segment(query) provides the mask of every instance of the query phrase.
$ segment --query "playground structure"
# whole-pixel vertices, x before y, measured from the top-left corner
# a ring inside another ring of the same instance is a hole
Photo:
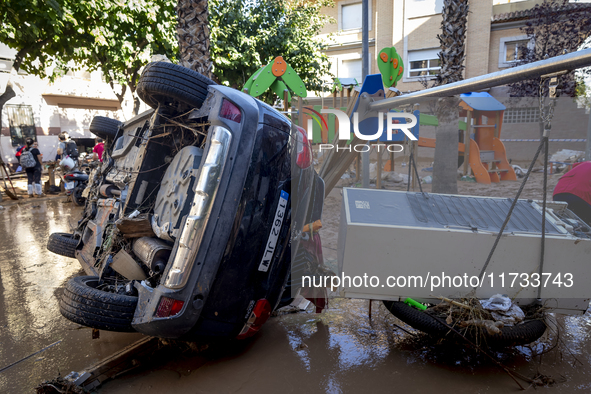
[[[591,64],[591,48],[578,51],[555,57],[468,79],[407,94],[377,99],[367,95],[359,95],[358,104],[355,108],[361,119],[377,116],[378,112],[386,112],[393,108],[400,108],[406,105],[413,105],[432,98],[456,96],[466,92],[477,91],[516,82],[523,79],[538,77],[542,76],[546,79],[564,71],[585,67]],[[356,154],[345,151],[341,147],[346,144],[339,142],[340,151],[334,150],[329,152],[329,156],[325,160],[319,174],[326,181],[325,193],[328,194],[336,184],[342,174],[346,171],[356,158]],[[354,138],[351,144],[361,143],[360,139]]]
[[[461,156],[463,155],[464,175],[469,175],[470,168],[477,182],[485,184],[497,183],[503,180],[517,180],[516,175],[512,167],[507,160],[505,148],[500,139],[504,111],[506,107],[487,93],[465,93],[460,95],[461,99],[459,106],[459,116],[467,118],[467,122],[461,122],[458,128],[464,132],[458,146],[458,151]],[[418,146],[435,148],[435,138],[419,137]],[[469,141],[468,145],[464,141]]]
[[[343,89],[341,89],[341,105],[337,108],[337,89],[333,90],[333,108],[343,110],[351,117],[353,112],[358,112],[361,120],[375,117],[378,112],[386,112],[392,109],[416,104],[431,98],[446,96],[461,95],[461,102],[458,115],[466,118],[467,122],[460,122],[458,129],[464,132],[458,143],[458,154],[464,157],[464,174],[468,175],[471,171],[477,182],[487,184],[495,183],[505,180],[516,180],[516,175],[507,159],[504,145],[501,141],[502,120],[505,107],[487,93],[467,93],[514,82],[530,76],[548,76],[561,71],[579,68],[588,63],[589,50],[583,50],[555,58],[529,64],[453,83],[402,95],[395,87],[398,74],[403,67],[401,60],[397,54],[385,50],[380,51],[378,65],[388,68],[388,75],[379,74],[379,78],[386,87],[381,86],[382,95],[363,94],[362,89],[348,89],[346,106],[343,105]],[[248,81],[243,90],[254,96],[258,96],[270,87],[279,96],[283,95],[285,107],[290,99],[288,87],[298,96],[298,115],[294,121],[301,126],[313,124],[313,143],[335,143],[341,151],[331,152],[323,163],[320,173],[327,185],[325,192],[329,193],[340,177],[358,156],[358,152],[345,152],[343,146],[359,144],[363,141],[354,136],[348,141],[334,141],[334,132],[338,127],[338,121],[334,115],[319,114],[324,106],[304,109],[302,99],[306,94],[302,81],[288,64],[284,64],[283,58],[279,56],[274,62],[258,70]],[[436,117],[420,114],[420,125],[437,125]],[[418,146],[435,148],[435,139],[419,137]],[[392,169],[393,160],[386,163],[386,169]],[[394,60],[398,60],[398,70],[394,66]]]
[[[464,174],[468,174],[468,165],[478,182],[488,184],[506,180],[516,180],[516,175],[507,160],[504,147],[500,139],[504,106],[487,93],[470,93],[461,95],[460,111],[459,115],[468,118],[467,123],[461,122],[460,129],[464,129],[464,138],[459,140],[458,153],[464,157]],[[302,80],[282,56],[277,56],[272,63],[262,67],[249,78],[242,90],[255,98],[270,89],[284,101],[284,109],[288,112],[288,104],[291,100],[290,88],[298,98],[298,116],[295,120],[298,125],[307,125],[311,132],[311,143],[316,144],[325,144],[333,142],[339,126],[337,117],[333,114],[322,114],[322,109],[338,109],[349,114],[354,110],[352,105],[360,93],[355,94],[352,101],[351,92],[358,82],[352,78],[343,79],[335,78],[332,91],[332,107],[320,105],[305,108],[302,104],[302,99],[307,93]],[[394,87],[402,77],[404,68],[403,62],[393,46],[380,50],[378,61],[382,85],[371,90],[374,94],[386,88],[385,97],[396,97],[399,93]],[[412,146],[416,150],[418,146],[435,148],[435,138],[418,137],[418,126],[415,133],[420,140]],[[384,168],[391,171],[394,167],[394,156],[392,152],[384,167],[380,154],[378,162],[378,173]],[[437,118],[427,115],[420,115],[415,111],[421,125],[437,125]],[[381,138],[377,139],[381,143],[402,142],[406,139],[401,137],[389,142]],[[344,91],[347,90],[346,106],[344,102]],[[340,92],[340,107],[337,98],[337,92]],[[359,176],[359,164],[358,162],[356,174]],[[463,142],[470,141],[469,145]]]
[[[304,83],[299,76],[287,62],[286,63],[282,56],[277,56],[272,63],[262,67],[249,78],[245,84],[242,91],[256,98],[270,88],[280,97],[290,101],[291,97],[288,86],[299,98],[306,97],[307,93]]]

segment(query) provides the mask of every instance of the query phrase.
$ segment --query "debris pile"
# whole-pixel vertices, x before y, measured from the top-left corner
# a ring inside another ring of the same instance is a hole
[[[488,339],[503,336],[503,327],[510,327],[518,325],[526,320],[543,319],[546,311],[540,306],[529,307],[525,312],[507,296],[497,294],[486,300],[479,300],[475,298],[466,298],[456,301],[441,296],[442,302],[434,307],[430,313],[435,317],[443,321],[449,326],[457,330],[463,335],[470,338],[480,344],[486,344]]]

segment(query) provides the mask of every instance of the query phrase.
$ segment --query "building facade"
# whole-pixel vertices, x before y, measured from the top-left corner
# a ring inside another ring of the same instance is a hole
[[[91,133],[88,128],[94,116],[100,115],[123,121],[130,112],[125,105],[123,109],[110,86],[102,80],[101,72],[69,72],[65,75],[57,78],[53,83],[22,72],[17,72],[11,67],[16,52],[0,42],[0,94],[4,93],[6,86],[10,84],[16,95],[4,104],[1,115],[0,144],[0,153],[4,162],[10,165],[15,169],[17,161],[15,157],[16,149],[28,136],[37,139],[44,161],[53,161],[57,155],[58,135],[65,131],[77,144],[80,152],[85,151],[94,146],[96,137]]]

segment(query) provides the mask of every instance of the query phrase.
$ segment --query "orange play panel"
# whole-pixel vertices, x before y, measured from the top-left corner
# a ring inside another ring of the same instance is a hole
[[[284,59],[280,56],[279,56],[275,58],[274,63],[272,69],[272,74],[277,77],[281,76],[285,73],[286,69],[286,63]]]

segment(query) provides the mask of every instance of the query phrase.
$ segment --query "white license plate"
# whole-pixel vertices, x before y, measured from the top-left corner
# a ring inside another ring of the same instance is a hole
[[[75,182],[71,181],[72,182],[66,182],[65,184],[65,188],[66,190],[70,190],[74,189],[75,185]]]
[[[263,272],[267,272],[270,266],[275,250],[284,217],[289,195],[286,191],[281,191],[281,195],[275,215],[272,228],[268,238],[263,256],[259,266],[258,270]]]

